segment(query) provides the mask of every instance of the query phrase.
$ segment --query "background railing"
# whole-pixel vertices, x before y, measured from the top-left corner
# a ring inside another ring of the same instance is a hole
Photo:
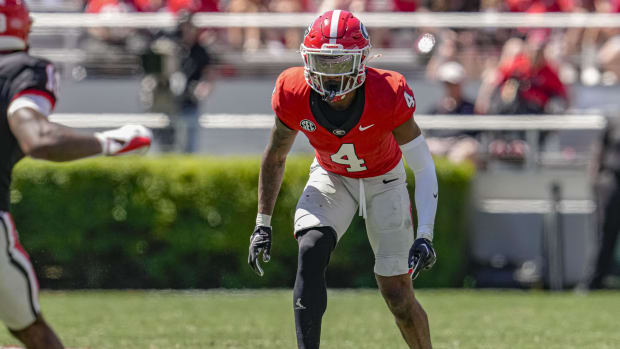
[[[602,130],[606,124],[606,120],[604,116],[596,114],[538,115],[435,115],[415,114],[415,120],[422,129],[429,130],[533,130],[537,131],[552,130]],[[170,117],[162,113],[103,113],[99,114],[79,113],[57,113],[50,116],[51,120],[71,127],[84,128],[100,128],[115,127],[129,123],[140,123],[152,128],[159,128],[168,126],[170,122]],[[223,113],[213,114],[206,113],[200,116],[200,125],[205,128],[237,128],[268,129],[273,126],[275,116],[271,114],[227,114]]]
[[[390,13],[355,13],[368,27],[399,28],[421,28],[425,27],[442,28],[600,28],[614,28],[620,26],[620,14],[566,13],[545,13],[541,14],[521,13]],[[100,14],[64,13],[33,13],[35,31],[40,28],[112,27],[135,28],[155,28],[160,29],[171,28],[176,24],[174,15],[167,13],[122,13]],[[305,28],[318,15],[314,13],[249,13],[245,14],[229,13],[197,13],[193,22],[200,27],[221,28],[243,28],[248,27],[271,28]]]

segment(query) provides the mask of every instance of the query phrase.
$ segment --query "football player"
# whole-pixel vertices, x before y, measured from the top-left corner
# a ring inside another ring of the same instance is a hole
[[[319,348],[322,317],[327,303],[325,273],[331,254],[359,208],[359,215],[364,217],[369,240],[375,256],[374,270],[379,288],[407,344],[412,348],[431,348],[431,342],[427,315],[414,296],[412,282],[421,270],[431,268],[436,258],[432,245],[434,221],[438,196],[438,187],[433,160],[422,134],[413,117],[415,106],[414,94],[400,73],[366,67],[371,47],[367,30],[354,15],[346,11],[334,10],[322,14],[307,28],[301,50],[304,67],[287,68],[277,79],[271,103],[277,117],[262,159],[258,188],[258,212],[255,229],[250,238],[249,265],[260,275],[264,275],[258,259],[269,262],[272,237],[270,221],[283,176],[286,158],[298,132],[304,133],[315,150],[315,159],[310,168],[309,179],[295,211],[294,234],[299,246],[298,266],[293,295],[293,301],[298,347],[306,349]],[[417,237],[415,241],[403,157],[414,173],[416,183],[415,200],[418,222]]]
[[[54,349],[63,348],[59,339],[42,317],[38,300],[38,283],[27,253],[20,244],[16,228],[9,212],[9,189],[13,166],[25,156],[54,161],[67,161],[99,154],[112,155],[146,151],[150,145],[152,137],[150,131],[142,126],[130,125],[114,130],[93,134],[83,134],[51,122],[47,118],[54,108],[58,88],[55,68],[50,62],[30,56],[28,52],[28,36],[32,21],[23,0],[1,0],[0,5],[0,252],[0,320],[7,326],[11,333],[29,349]]]

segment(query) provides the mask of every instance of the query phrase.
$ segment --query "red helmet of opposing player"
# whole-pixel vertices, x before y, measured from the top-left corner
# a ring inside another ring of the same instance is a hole
[[[317,18],[307,29],[300,49],[305,68],[305,78],[308,85],[327,100],[334,100],[337,96],[341,96],[361,86],[365,80],[366,74],[366,65],[371,47],[368,33],[364,25],[350,12],[341,10],[335,10],[326,12]]]
[[[25,3],[24,0],[0,0],[0,51],[15,50],[25,50],[27,47],[27,40],[32,21]]]

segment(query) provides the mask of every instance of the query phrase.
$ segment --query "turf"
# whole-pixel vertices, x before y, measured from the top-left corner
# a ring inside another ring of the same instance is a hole
[[[124,349],[217,348],[249,348],[291,349],[295,347],[291,292],[287,290],[265,290],[257,291],[161,292],[124,291],[106,292],[44,292],[40,298],[44,312],[67,346],[73,348]],[[511,291],[423,290],[417,295],[429,314],[434,348],[620,348],[620,334],[618,318],[620,314],[620,294],[616,292],[597,292],[584,295],[569,293],[551,293],[536,291]],[[350,291],[331,290],[329,296],[328,310],[324,319],[322,349],[406,348],[385,305],[376,290]],[[0,344],[5,345],[17,344],[5,331],[0,331]]]

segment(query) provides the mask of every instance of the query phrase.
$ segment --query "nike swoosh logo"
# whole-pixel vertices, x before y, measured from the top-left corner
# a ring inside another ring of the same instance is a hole
[[[436,198],[438,197],[438,194],[437,193],[433,193],[433,197]]]
[[[374,126],[374,124],[370,124],[372,125],[369,125],[365,127],[362,127],[360,124],[359,129],[360,131],[364,131]]]
[[[398,180],[398,178],[394,178],[396,179],[386,180],[384,178],[383,183],[386,184],[387,184],[394,181]]]

